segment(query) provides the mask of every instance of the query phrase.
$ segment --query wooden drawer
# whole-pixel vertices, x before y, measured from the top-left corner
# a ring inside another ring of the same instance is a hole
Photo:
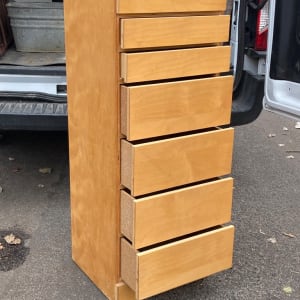
[[[229,71],[230,53],[230,46],[220,46],[216,47],[210,47],[163,51],[154,51],[138,53],[121,53],[121,77],[125,83],[128,83],[184,77],[211,74]]]
[[[138,249],[145,247],[188,234],[230,222],[231,217],[233,182],[233,178],[227,178],[182,189],[153,196],[136,199],[132,197],[127,193],[123,191],[121,193],[121,232],[133,243],[133,248]]]
[[[121,48],[125,49],[142,48],[161,47],[187,45],[206,44],[219,43],[228,41],[229,35],[229,30],[230,16],[226,15],[221,15],[217,16],[200,16],[178,17],[145,18],[121,19]]]
[[[191,183],[216,177],[231,173],[231,166],[233,143],[233,128],[216,130],[203,133],[190,135],[153,142],[137,144],[132,144],[124,140],[121,143],[121,183],[130,190],[133,196],[137,196]]]
[[[122,134],[126,135],[128,140],[136,140],[194,130],[228,124],[230,122],[232,98],[232,88],[233,84],[232,76],[227,76],[223,77],[219,77],[168,83],[121,87],[121,114]]]
[[[128,286],[136,292],[136,299],[143,299],[208,276],[220,271],[231,268],[232,264],[234,229],[233,225],[228,227],[222,228],[169,244],[141,252],[134,250],[126,240],[122,239],[121,244],[121,276]]]
[[[186,1],[178,0],[117,0],[117,12],[121,14],[151,13],[157,13],[180,12],[206,12],[221,11],[225,11],[226,7],[226,0],[184,0]]]

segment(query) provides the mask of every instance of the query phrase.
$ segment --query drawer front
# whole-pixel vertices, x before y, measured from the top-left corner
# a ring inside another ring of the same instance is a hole
[[[132,242],[135,249],[139,249],[145,247],[188,234],[230,222],[231,217],[233,182],[233,178],[229,178],[216,181],[153,196],[139,199],[135,199],[125,192],[121,191],[121,232]]]
[[[205,233],[186,239],[142,252],[135,251],[126,240],[122,239],[121,246],[121,277],[136,293],[136,299],[144,299],[163,292],[208,276],[220,271],[231,268],[232,264],[234,229],[233,225]]]
[[[225,11],[226,7],[226,0],[184,0],[186,1],[178,0],[117,0],[117,12],[121,14],[149,13],[157,13],[180,12],[206,12],[221,11]]]
[[[124,87],[121,88],[121,115],[122,133],[126,136],[128,140],[136,140],[194,130],[206,128],[228,124],[230,122],[232,98],[232,76],[227,76],[223,77],[219,77],[177,82]]]
[[[121,76],[125,83],[128,83],[184,77],[219,73],[229,71],[230,53],[230,46],[220,46],[216,47],[195,48],[180,50],[158,51],[154,51],[138,53],[121,53]]]
[[[122,139],[121,148],[121,183],[131,191],[131,195],[136,196],[145,194],[216,177],[231,173],[231,165],[233,145],[233,128],[218,130],[159,141],[134,145]]]
[[[229,35],[229,28],[230,16],[226,15],[221,16],[201,16],[179,17],[144,18],[121,19],[121,48],[125,49],[142,48],[161,47],[187,45],[206,44],[225,42],[228,41]]]

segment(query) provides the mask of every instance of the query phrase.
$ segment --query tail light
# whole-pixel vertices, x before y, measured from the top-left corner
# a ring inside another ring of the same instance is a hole
[[[255,46],[255,50],[260,51],[265,51],[267,48],[268,31],[269,25],[269,3],[267,2],[262,9],[258,11],[257,22],[256,35]],[[261,3],[262,0],[260,0]]]

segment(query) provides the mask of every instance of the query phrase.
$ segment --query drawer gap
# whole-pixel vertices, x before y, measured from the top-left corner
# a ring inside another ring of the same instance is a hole
[[[148,47],[142,48],[136,48],[124,49],[120,48],[119,51],[119,53],[137,53],[157,51],[177,50],[187,49],[192,48],[213,47],[220,46],[227,46],[230,44],[227,42],[217,42],[219,43],[214,43],[188,44],[169,46]]]
[[[126,237],[127,236],[121,235],[120,239],[126,240],[126,242],[132,246],[133,245],[132,241],[129,241],[131,240]]]
[[[146,82],[147,86],[149,84],[168,83],[177,82],[192,80],[202,79],[215,78],[216,76],[221,77],[234,75],[232,71],[229,72],[218,73],[212,74],[202,75],[186,77],[182,77],[166,79],[156,80],[152,81],[148,81]],[[145,82],[137,82],[135,83],[121,83],[122,86],[130,87],[141,86],[145,85]]]
[[[202,181],[194,182],[189,184],[178,186],[160,191],[157,191],[155,192],[142,195],[135,196],[134,198],[138,200],[143,198],[148,197],[159,195],[159,194],[171,192],[181,189],[192,187],[197,185],[204,184],[216,181],[217,180],[228,178],[230,177],[229,174],[228,176],[220,177],[213,178]],[[130,192],[128,189],[124,190],[130,194]]]
[[[202,75],[193,76],[179,77],[163,79],[155,80],[144,81],[132,82],[128,83],[124,82],[124,79],[121,79],[119,83],[122,85],[129,86],[133,86],[149,84],[167,83],[169,82],[182,81],[198,79],[202,79],[215,77],[218,76],[218,77],[225,76],[233,75],[233,72],[231,71],[227,71],[229,72],[223,72],[206,74]]]
[[[200,12],[194,11],[196,12],[175,12],[177,13],[171,12],[167,13],[167,12],[147,13],[133,13],[127,14],[123,13],[117,13],[118,18],[144,18],[163,17],[181,17],[200,16],[213,16],[226,15],[225,11],[204,11]]]
[[[190,45],[192,44],[186,45],[175,45],[169,46],[153,47],[141,48],[137,48],[125,49],[119,48],[119,52],[122,53],[128,54],[133,53],[146,53],[155,51],[156,52],[161,52],[169,50],[178,50],[195,49],[200,49],[210,47],[224,46],[230,46],[229,42],[220,42],[216,43],[198,44]],[[206,46],[206,47],[203,46],[207,45]]]
[[[154,244],[153,245],[138,249],[137,251],[140,252],[151,250],[154,248],[156,248],[170,244],[170,243],[179,242],[186,239],[191,238],[198,235],[210,232],[211,231],[217,230],[222,228],[226,226],[218,225],[207,229],[195,232],[182,236],[174,238],[169,240]],[[130,241],[128,242],[131,244],[132,244]]]
[[[198,49],[205,48],[221,46],[230,46],[230,42],[219,42],[217,43],[209,43],[195,44],[181,45],[167,46],[153,47],[139,48],[123,49],[119,48],[119,52],[122,53],[129,53],[127,54],[134,53],[141,53],[154,52],[152,51],[158,52],[170,50],[180,50],[191,49],[189,48],[195,49],[200,48]]]
[[[177,138],[183,137],[189,135],[198,134],[215,131],[221,129],[216,127],[212,127],[210,128],[206,128],[192,131],[182,132],[174,134],[167,135],[156,137],[138,140],[132,141],[129,142],[133,145],[138,145],[146,143],[154,142],[159,141],[163,141],[168,139]],[[230,127],[229,125],[228,127]]]

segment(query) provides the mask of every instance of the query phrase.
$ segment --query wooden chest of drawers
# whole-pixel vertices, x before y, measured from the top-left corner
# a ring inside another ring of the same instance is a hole
[[[229,73],[230,48],[228,44],[229,28],[229,16],[224,15],[226,0],[98,0],[73,1],[65,0],[65,21],[67,62],[72,230],[72,258],[109,299],[124,300],[143,299],[232,267],[234,226],[225,226],[231,219],[233,179],[227,176],[231,171],[233,144],[233,129],[226,127],[230,122],[233,77]]]

